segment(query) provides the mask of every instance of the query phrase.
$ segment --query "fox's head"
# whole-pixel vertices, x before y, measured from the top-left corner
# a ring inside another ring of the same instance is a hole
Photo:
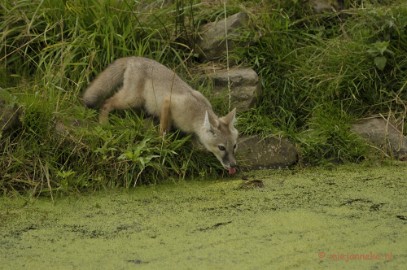
[[[237,144],[238,132],[234,126],[236,119],[236,109],[234,109],[225,116],[215,119],[211,119],[208,113],[206,111],[204,122],[202,127],[203,131],[199,136],[200,140],[207,150],[213,153],[221,163],[226,170],[228,170],[229,174],[233,174],[236,173],[236,165],[235,152],[237,148]]]

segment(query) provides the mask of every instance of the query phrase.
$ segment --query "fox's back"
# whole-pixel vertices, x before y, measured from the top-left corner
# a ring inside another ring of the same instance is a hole
[[[167,91],[173,93],[182,92],[184,93],[194,90],[177,75],[175,71],[154,60],[142,57],[128,57],[128,66],[135,69],[135,72],[141,72],[143,75],[145,80],[149,80],[151,85],[155,88],[157,87],[160,88],[159,91]]]
[[[133,71],[129,74],[143,74],[138,79],[143,79],[143,96],[145,100],[145,107],[148,112],[154,115],[159,115],[161,106],[166,98],[170,98],[171,102],[171,113],[177,126],[183,125],[184,120],[189,119],[192,114],[205,112],[207,109],[211,110],[211,104],[202,94],[191,87],[178,76],[174,71],[159,63],[153,60],[141,57],[129,57],[127,66]]]

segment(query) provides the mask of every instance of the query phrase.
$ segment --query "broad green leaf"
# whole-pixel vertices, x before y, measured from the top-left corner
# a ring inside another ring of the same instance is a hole
[[[383,71],[385,67],[387,62],[387,58],[383,56],[377,56],[379,57],[375,57],[374,62],[376,66],[379,70]]]

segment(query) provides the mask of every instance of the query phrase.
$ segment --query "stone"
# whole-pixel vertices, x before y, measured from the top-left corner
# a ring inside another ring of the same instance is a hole
[[[226,19],[227,38],[229,51],[238,45],[236,40],[239,35],[239,29],[247,25],[248,21],[248,16],[246,13],[240,12],[229,17],[218,21],[209,23],[205,25],[201,28],[201,33],[200,38],[197,42],[198,47],[198,51],[201,57],[207,60],[213,60],[221,58],[222,56],[226,56],[226,47],[225,24]]]
[[[406,160],[407,156],[407,139],[399,129],[393,124],[389,121],[388,121],[383,118],[377,117],[375,118],[363,119],[356,123],[352,125],[352,131],[364,138],[373,146],[380,149],[389,155],[398,159]]]
[[[316,13],[330,12],[335,11],[342,10],[344,7],[344,0],[310,0],[309,3],[309,4]]]
[[[234,67],[228,71],[224,69],[215,71],[212,73],[206,74],[206,78],[212,82],[213,88],[213,92],[215,97],[220,98],[227,100],[229,95],[228,84],[228,76],[230,80],[231,96],[231,108],[237,108],[238,112],[246,111],[255,105],[256,102],[261,93],[261,86],[258,75],[254,70],[250,68],[246,68]]]
[[[297,163],[298,159],[298,153],[296,148],[288,139],[276,136],[263,138],[258,135],[253,135],[240,138],[238,143],[237,158],[239,166],[245,169],[258,169],[273,168],[288,167]]]
[[[12,133],[14,131],[18,129],[21,125],[20,119],[19,118],[21,113],[21,109],[18,105],[14,104],[9,104],[5,101],[7,100],[0,99],[0,135],[4,132]]]

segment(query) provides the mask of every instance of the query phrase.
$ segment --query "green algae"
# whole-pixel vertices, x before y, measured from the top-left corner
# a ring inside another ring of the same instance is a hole
[[[407,262],[407,179],[407,165],[398,163],[384,166],[348,165],[328,169],[277,170],[250,172],[248,179],[262,180],[264,188],[241,188],[242,179],[215,181],[192,181],[141,187],[131,190],[116,190],[58,198],[53,203],[50,199],[40,198],[31,201],[23,197],[3,197],[0,201],[0,259],[1,269],[245,269],[403,269]]]

